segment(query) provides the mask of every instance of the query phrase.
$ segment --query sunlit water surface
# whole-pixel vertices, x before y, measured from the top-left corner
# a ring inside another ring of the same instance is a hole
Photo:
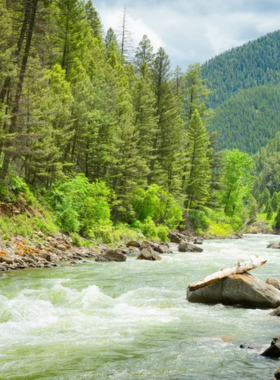
[[[137,261],[131,256],[126,263],[97,263],[93,261],[73,267],[64,267],[56,269],[19,271],[0,275],[0,379],[20,380],[47,379],[63,380],[116,379],[124,380],[151,379],[164,380],[197,379],[270,379],[280,363],[260,357],[261,352],[276,334],[280,333],[280,319],[269,316],[269,310],[251,310],[215,305],[191,304],[186,301],[186,289],[188,284],[222,268],[233,265],[254,255],[268,258],[269,263],[253,272],[264,281],[268,277],[280,277],[280,250],[265,249],[270,241],[280,241],[279,237],[264,235],[260,236],[247,236],[242,240],[205,241],[203,253],[176,253],[164,256],[161,262]],[[259,348],[252,350],[241,350],[239,344],[258,344]]]

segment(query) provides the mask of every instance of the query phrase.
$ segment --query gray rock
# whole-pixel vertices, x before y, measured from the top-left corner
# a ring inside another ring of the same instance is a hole
[[[272,278],[268,278],[266,281],[266,283],[273,286],[277,289],[279,290],[280,288],[280,280]]]
[[[193,244],[202,245],[203,244],[203,240],[202,239],[198,239],[198,238],[194,240]]]
[[[179,252],[201,252],[204,250],[201,248],[196,246],[185,241],[181,241],[178,248]]]
[[[13,257],[5,256],[0,256],[0,262],[6,263],[8,264],[12,264],[14,263],[14,259]]]
[[[270,347],[269,347],[260,355],[267,357],[273,358],[274,359],[278,359],[280,356],[280,335],[277,335],[272,341]]]
[[[280,314],[280,307],[278,307],[269,314],[272,316],[278,316],[279,318]]]
[[[63,244],[59,244],[55,247],[59,250],[62,251],[66,251],[67,249]]]
[[[161,245],[159,245],[155,247],[155,251],[156,251],[163,254],[167,254],[172,253],[172,252],[167,245],[159,244]]]
[[[267,248],[276,249],[280,249],[280,242],[275,242],[277,243],[270,243],[267,247]]]
[[[110,249],[106,251],[98,256],[95,260],[95,261],[100,262],[125,262],[126,260],[126,256],[121,253],[120,250],[112,249]]]
[[[266,309],[280,307],[280,291],[262,281],[249,273],[244,273],[242,274],[237,274],[218,280],[214,283],[199,289],[192,291],[190,291],[188,287],[187,296],[188,302],[211,304],[217,304],[219,303],[227,305],[240,305],[245,307]]]
[[[143,260],[156,261],[161,260],[161,258],[158,254],[158,253],[154,251],[151,247],[147,247],[142,249],[140,254],[137,258],[137,260]]]
[[[182,239],[178,236],[177,235],[175,232],[170,231],[169,234],[169,239],[171,242],[179,244]]]

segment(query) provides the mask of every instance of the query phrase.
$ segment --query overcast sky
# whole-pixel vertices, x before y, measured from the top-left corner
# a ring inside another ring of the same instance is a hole
[[[161,45],[169,55],[173,67],[178,64],[185,70],[189,64],[197,62],[203,63],[207,60],[229,49],[243,44],[248,41],[253,40],[267,33],[280,29],[280,0],[137,0],[93,0],[93,3],[100,15],[105,31],[111,26],[114,30],[119,22],[124,5],[128,8],[131,18],[131,29],[134,35],[135,45],[139,43],[143,35],[147,33],[156,51]]]

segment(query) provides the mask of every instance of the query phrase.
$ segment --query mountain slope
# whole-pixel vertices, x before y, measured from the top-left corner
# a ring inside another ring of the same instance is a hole
[[[228,99],[239,90],[256,87],[264,85],[275,85],[280,83],[280,31],[276,31],[240,47],[234,48],[206,62],[202,67],[202,73],[204,78],[208,80],[208,86],[214,91],[210,98],[210,106],[214,108]]]
[[[244,152],[250,153],[254,153],[264,146],[273,138],[280,129],[280,85],[274,87],[264,86],[240,91],[231,98],[216,108],[216,114],[209,128],[212,131],[218,131],[219,145],[219,149],[232,149],[236,148]]]

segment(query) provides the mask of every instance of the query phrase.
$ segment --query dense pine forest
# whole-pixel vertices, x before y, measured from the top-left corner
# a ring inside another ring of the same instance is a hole
[[[276,85],[280,83],[280,31],[268,34],[254,41],[249,42],[240,47],[234,48],[206,62],[202,67],[203,76],[208,82],[213,92],[209,100],[210,106],[214,108],[228,99],[241,89],[245,89],[252,88],[264,85]]]
[[[128,230],[137,230],[152,238],[166,240],[169,230],[191,224],[196,231],[223,235],[230,234],[242,227],[255,211],[255,199],[251,197],[253,161],[248,154],[235,150],[218,151],[218,135],[208,130],[215,113],[207,105],[215,105],[229,97],[221,85],[218,93],[214,80],[205,82],[203,75],[211,78],[210,69],[216,61],[211,61],[201,69],[199,64],[191,65],[185,73],[178,67],[173,71],[167,52],[162,48],[155,52],[146,34],[137,48],[132,50],[125,9],[118,31],[104,31],[98,14],[91,1],[73,0],[32,0],[18,1],[0,0],[0,23],[1,29],[0,58],[0,191],[1,201],[10,204],[23,201],[37,209],[32,219],[26,210],[15,216],[12,223],[6,216],[1,219],[1,227],[8,235],[10,230],[23,234],[31,233],[27,227],[32,222],[32,228],[52,230],[58,228],[66,232],[92,238],[110,240],[108,236],[115,233],[119,237]],[[264,79],[257,69],[258,83],[277,82],[277,76],[271,68]],[[271,43],[263,42],[276,53],[278,39],[270,35]],[[263,145],[276,129],[276,123],[264,137]],[[218,84],[222,76],[212,69]],[[261,90],[257,95],[266,107]],[[273,92],[276,104],[279,93]],[[251,150],[255,150],[261,145],[256,143]],[[221,93],[220,100],[212,100]],[[256,45],[251,42],[252,53]],[[254,119],[253,113],[248,119]]]
[[[215,109],[216,116],[212,120],[210,124],[209,129],[217,132],[219,136],[219,149],[235,148],[250,154],[255,153],[262,147],[264,147],[270,140],[274,138],[279,129],[280,111],[280,85],[276,86],[262,86],[245,90],[241,90],[234,95]]]

